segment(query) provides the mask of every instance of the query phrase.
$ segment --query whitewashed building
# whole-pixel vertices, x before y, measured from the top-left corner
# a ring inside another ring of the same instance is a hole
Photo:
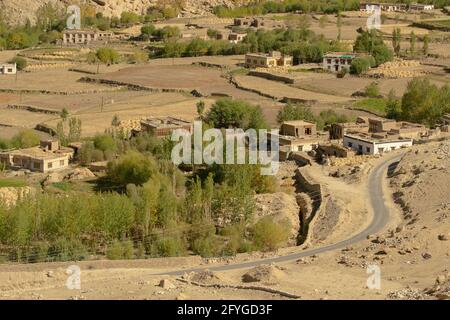
[[[385,153],[402,148],[409,147],[413,146],[413,138],[402,138],[398,136],[382,135],[378,135],[376,134],[370,135],[362,133],[352,133],[350,134],[344,134],[343,142],[344,146],[350,148],[354,150],[359,154],[366,155],[376,155]]]
[[[434,10],[434,5],[428,4],[422,4],[414,3],[409,5],[409,10],[412,11],[427,11]]]
[[[5,75],[13,75],[17,73],[17,66],[14,62],[14,64],[0,64],[0,74]]]
[[[327,53],[323,58],[323,69],[332,72],[338,72],[344,69],[349,72],[353,59],[355,59],[357,55],[354,53],[332,52],[331,53]]]

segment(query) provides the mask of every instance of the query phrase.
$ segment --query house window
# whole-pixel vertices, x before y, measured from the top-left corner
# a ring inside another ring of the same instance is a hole
[[[366,152],[369,153],[371,152],[371,148],[370,147],[366,147]]]
[[[351,147],[349,148],[353,147],[353,143],[349,142],[348,143],[348,147]]]
[[[48,169],[49,169],[53,168],[53,164],[54,163],[50,162],[48,164]]]
[[[65,161],[64,160],[60,160],[60,166],[64,166],[65,165]]]
[[[8,70],[9,73],[12,73],[13,71],[12,67],[11,69],[10,67]]]
[[[362,145],[358,145],[358,150],[361,151],[363,150],[363,146]]]
[[[36,162],[33,162],[33,169],[40,169],[40,163]]]

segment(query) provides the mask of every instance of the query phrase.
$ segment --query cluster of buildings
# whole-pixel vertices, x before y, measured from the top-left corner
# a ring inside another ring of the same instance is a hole
[[[285,55],[278,51],[272,51],[268,54],[262,53],[250,53],[246,54],[245,59],[245,66],[248,68],[261,68],[284,67],[289,67],[293,65],[293,56]]]
[[[379,8],[382,11],[391,12],[424,11],[434,10],[434,5],[413,3],[412,4],[398,3],[391,3],[369,2],[364,3],[360,3],[360,12],[371,12],[374,10]]]
[[[17,66],[14,62],[14,64],[8,63],[1,63],[0,66],[0,75],[13,75],[17,73]]]
[[[64,169],[69,166],[69,161],[74,157],[74,150],[71,148],[67,148],[61,147],[58,140],[54,139],[50,139],[48,140],[42,140],[39,145],[40,146],[16,150],[12,150],[0,153],[0,163],[6,166],[6,168],[14,170],[26,169],[35,172],[49,172]]]
[[[227,37],[224,33],[218,33],[216,37],[216,40],[223,40],[227,39],[229,42],[235,44],[241,42],[245,38],[247,34],[244,32],[230,32]]]
[[[348,123],[336,123],[331,125],[328,133],[321,133],[317,131],[316,124],[302,120],[296,121],[286,121],[281,124],[279,135],[280,155],[281,160],[287,159],[291,153],[316,151],[324,155],[344,158],[356,155],[377,155],[389,152],[395,150],[412,146],[414,141],[418,139],[431,136],[436,133],[422,125],[403,121],[398,121],[377,117],[358,117],[356,122]],[[447,115],[442,122],[450,124],[450,115]]]
[[[233,24],[234,27],[249,28],[251,27],[256,28],[282,28],[285,26],[281,23],[270,19],[267,19],[259,17],[245,17],[243,18],[235,18]]]
[[[193,124],[190,122],[183,119],[172,117],[161,117],[159,118],[151,118],[140,121],[140,128],[136,128],[132,130],[132,135],[136,135],[141,132],[145,132],[150,133],[158,137],[166,137],[171,135],[173,131],[179,129],[183,129],[192,132],[193,128]]]
[[[63,33],[62,45],[87,45],[93,43],[107,43],[114,39],[114,33],[106,31],[88,30],[65,30]]]

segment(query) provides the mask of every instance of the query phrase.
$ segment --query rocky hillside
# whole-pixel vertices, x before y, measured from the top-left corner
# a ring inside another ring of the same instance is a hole
[[[238,4],[251,2],[253,0],[78,0],[79,3],[88,3],[96,7],[99,12],[103,12],[107,16],[118,16],[125,11],[133,12],[141,14],[147,12],[148,9],[157,6],[169,5],[172,3],[181,3],[182,8],[182,15],[187,16],[209,14],[216,5],[222,5],[232,7]],[[49,2],[57,3],[63,6],[77,2],[73,0],[0,0],[0,8],[3,18],[12,24],[23,23],[28,19],[34,22],[36,10],[42,5]]]

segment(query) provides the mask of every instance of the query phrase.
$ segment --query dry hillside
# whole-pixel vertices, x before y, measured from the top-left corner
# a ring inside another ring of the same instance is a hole
[[[76,2],[87,4],[88,3],[96,7],[97,11],[102,12],[107,16],[118,16],[125,11],[133,12],[141,14],[147,12],[148,9],[157,6],[169,6],[173,3],[181,3],[183,10],[182,15],[200,15],[210,13],[215,6],[220,5],[233,6],[242,3],[250,2],[252,0],[161,0],[100,0],[96,1],[90,0],[79,0],[75,1],[63,0],[0,0],[0,10],[3,14],[3,18],[12,24],[23,23],[28,19],[34,22],[36,10],[42,5],[49,2],[57,3],[63,6],[69,4]]]

